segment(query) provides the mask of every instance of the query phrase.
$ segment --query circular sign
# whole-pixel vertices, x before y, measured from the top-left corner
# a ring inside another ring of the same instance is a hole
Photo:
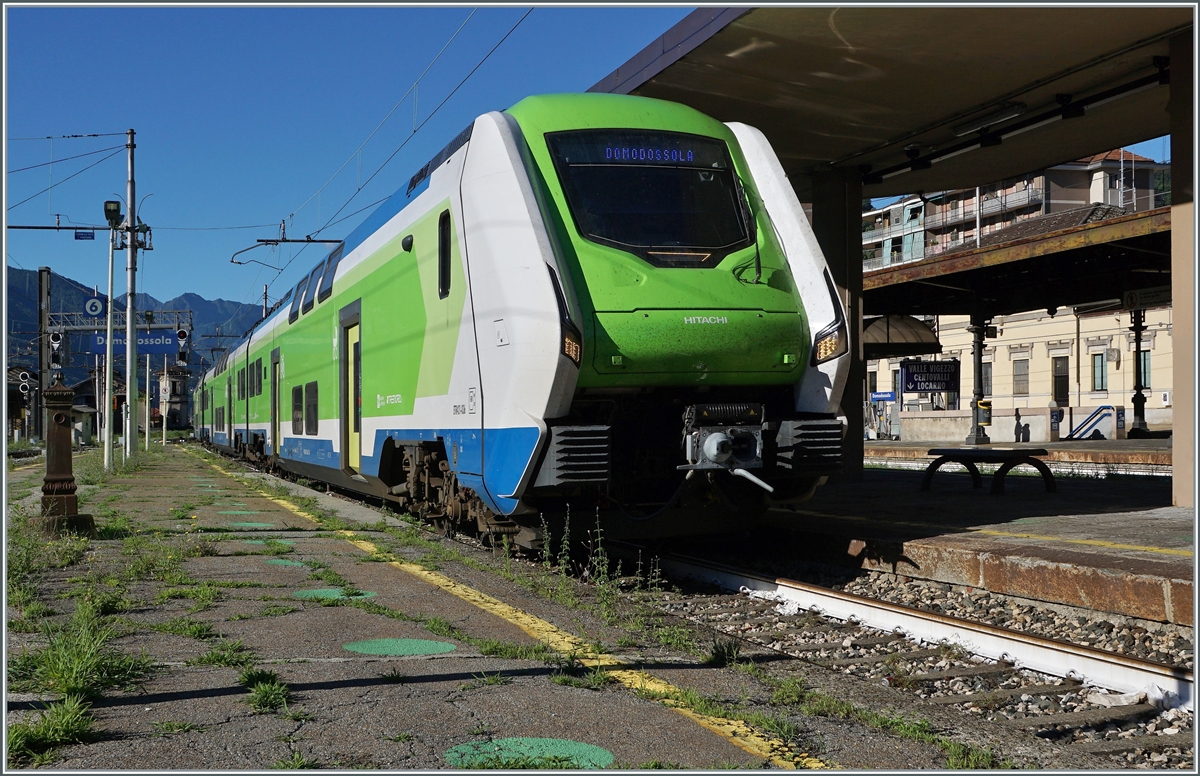
[[[104,300],[99,297],[93,297],[86,300],[84,304],[84,314],[91,317],[99,317],[105,313],[105,307]]]

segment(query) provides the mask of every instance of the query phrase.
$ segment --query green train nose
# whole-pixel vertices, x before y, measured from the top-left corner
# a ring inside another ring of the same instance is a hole
[[[807,331],[802,317],[794,312],[770,312],[755,310],[640,309],[628,312],[595,312],[595,345],[592,352],[593,367],[601,374],[651,374],[756,373],[777,374],[782,378],[795,380],[800,366],[807,358]]]

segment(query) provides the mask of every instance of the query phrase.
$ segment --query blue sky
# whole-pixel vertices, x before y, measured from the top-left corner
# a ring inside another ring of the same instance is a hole
[[[505,108],[530,94],[585,90],[693,10],[688,7],[648,8],[537,7],[431,119],[431,112],[530,9],[519,7],[447,7],[271,8],[7,7],[6,103],[8,172],[124,144],[124,136],[54,140],[17,138],[137,131],[136,174],[141,218],[154,229],[154,251],[140,256],[138,289],[165,301],[188,290],[209,297],[256,303],[266,282],[274,301],[319,259],[319,249],[294,245],[244,254],[285,270],[279,274],[258,264],[237,267],[228,262],[232,253],[278,234],[278,223],[286,218],[291,238],[311,233],[347,205],[321,237],[344,238],[371,210],[347,216],[394,192],[449,139],[482,112]],[[102,223],[102,201],[125,195],[126,154],[109,151],[7,175],[7,208],[99,160],[96,166],[7,212],[9,224],[41,224]],[[104,292],[107,252],[102,233],[94,242],[74,241],[72,233],[6,230],[6,264],[31,269],[44,265]],[[1158,161],[1168,152],[1161,138],[1130,147]],[[414,96],[408,90],[445,45],[445,51],[422,78]],[[355,190],[395,151],[395,157],[356,195]],[[118,257],[116,290],[124,292],[124,259]],[[395,107],[390,117],[357,155],[356,151]],[[414,125],[429,120],[414,136]]]
[[[529,94],[586,90],[694,9],[690,8],[536,8],[431,119],[432,111],[528,11],[529,7],[481,7],[472,14],[472,7],[246,8],[8,8],[7,14],[7,171],[125,144],[124,136],[46,141],[16,138],[136,131],[136,179],[141,218],[154,229],[154,251],[139,256],[139,289],[163,301],[185,292],[252,303],[260,300],[264,282],[275,300],[319,259],[319,252],[310,246],[279,275],[257,264],[232,266],[230,255],[262,238],[278,237],[278,222],[289,218],[288,236],[301,237],[325,223],[407,138],[412,138],[342,212],[340,218],[393,193],[430,157],[480,113],[506,108]],[[126,160],[124,151],[6,213],[9,224],[49,224],[102,223],[102,201],[125,195]],[[107,281],[106,232],[93,242],[75,241],[71,232],[6,230],[6,264],[32,270],[42,265],[104,291]],[[7,175],[7,208],[107,156],[107,152]],[[418,85],[415,107],[410,93],[357,156],[356,152],[461,26],[461,30]],[[258,250],[244,256],[283,267],[304,245]],[[369,209],[329,227],[321,237],[342,238],[369,214]],[[118,257],[116,291],[124,292],[124,259]],[[248,230],[210,228],[269,224]]]

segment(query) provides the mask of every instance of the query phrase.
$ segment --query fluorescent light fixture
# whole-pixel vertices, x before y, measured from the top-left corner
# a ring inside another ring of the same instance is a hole
[[[961,137],[984,128],[989,127],[1020,115],[1025,112],[1027,107],[1024,103],[1004,103],[996,111],[957,126],[952,129],[956,136]]]

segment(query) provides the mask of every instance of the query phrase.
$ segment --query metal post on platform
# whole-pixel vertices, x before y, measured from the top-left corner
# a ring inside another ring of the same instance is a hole
[[[985,432],[983,426],[983,410],[981,403],[984,397],[983,382],[983,360],[984,340],[988,325],[988,319],[979,314],[971,314],[968,330],[973,336],[973,398],[971,402],[972,416],[972,430],[965,440],[966,444],[975,445],[990,444],[990,439]]]
[[[103,434],[104,456],[104,471],[111,472],[113,468],[113,442],[114,438],[113,423],[115,416],[114,408],[113,367],[114,348],[113,341],[113,293],[114,255],[116,236],[116,226],[110,221],[106,331],[104,389],[104,419]],[[109,209],[106,202],[106,215]],[[119,209],[117,213],[119,219]]]
[[[146,359],[146,415],[145,428],[146,432],[145,449],[148,452],[150,448],[151,412],[151,377],[152,375],[150,354],[147,352]]]
[[[128,241],[127,245],[126,348],[126,384],[127,388],[126,415],[127,430],[124,447],[127,459],[134,458],[137,450],[138,403],[137,388],[136,301],[136,282],[138,235],[138,225],[136,213],[136,194],[134,170],[135,131],[131,128],[127,132],[128,166],[127,199],[128,216],[124,224]]]
[[[168,378],[168,361],[167,354],[164,354],[164,367],[162,381],[160,385],[159,399],[160,411],[160,418],[162,422],[162,441],[163,449],[166,450],[167,440],[167,406],[170,394],[170,390],[171,384]]]
[[[1145,406],[1147,399],[1143,394],[1145,377],[1142,372],[1142,361],[1141,357],[1142,341],[1142,334],[1145,329],[1145,310],[1141,309],[1131,310],[1131,325],[1130,329],[1134,335],[1134,394],[1131,400],[1134,408],[1134,418],[1130,428],[1144,431],[1148,429],[1145,417]]]

